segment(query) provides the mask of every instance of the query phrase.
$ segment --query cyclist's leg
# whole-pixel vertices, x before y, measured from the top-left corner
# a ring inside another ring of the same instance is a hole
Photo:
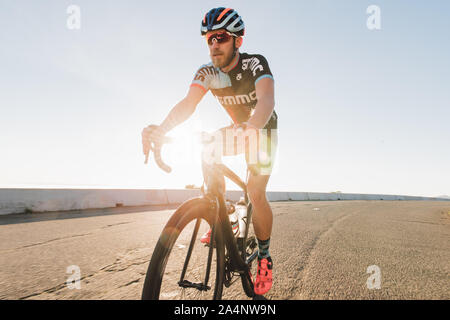
[[[266,188],[272,170],[276,152],[277,144],[277,133],[276,129],[264,129],[256,131],[256,139],[249,139],[245,140],[242,136],[238,139],[234,139],[235,132],[231,129],[232,125],[218,130],[215,135],[218,139],[222,139],[220,148],[221,152],[219,159],[223,156],[234,156],[243,153],[247,150],[246,156],[246,160],[249,167],[254,173],[250,177],[248,181],[248,193],[253,206],[253,222],[256,236],[261,242],[269,239],[272,227],[272,212],[266,197]],[[202,238],[202,242],[209,242],[209,237],[206,233]],[[225,182],[221,181],[222,190],[225,190]],[[206,172],[204,167],[204,176],[208,176]],[[252,153],[256,150],[257,154]],[[218,149],[209,149],[216,151]],[[244,144],[247,140],[247,145]]]
[[[248,191],[249,197],[253,207],[253,214],[252,218],[256,237],[261,240],[266,240],[270,238],[272,228],[273,216],[271,208],[267,200],[266,193],[266,189],[268,181],[269,181],[270,175],[250,175],[248,182]]]
[[[273,280],[272,272],[273,268],[273,263],[269,251],[269,250],[273,219],[273,214],[270,205],[267,200],[266,195],[266,188],[270,175],[250,175],[248,183],[248,191],[250,199],[252,203],[253,213],[252,217],[255,234],[258,241],[258,264],[256,278],[254,284],[254,290],[257,295],[262,295],[267,293],[271,289]]]
[[[268,129],[269,130],[261,130],[258,135],[258,148],[257,163],[251,163],[250,156],[247,156],[247,162],[252,174],[250,174],[248,181],[248,192],[253,208],[253,223],[255,231],[255,234],[259,240],[266,240],[270,238],[272,227],[273,216],[272,211],[266,196],[266,188],[272,172],[277,146],[277,131]]]
[[[253,173],[249,176],[248,185],[248,192],[253,208],[253,224],[256,236],[258,240],[258,265],[256,279],[254,285],[255,294],[262,295],[268,292],[272,286],[272,273],[273,263],[269,252],[269,248],[273,221],[273,214],[269,203],[266,196],[266,189],[273,167],[277,145],[277,130],[269,130],[261,131],[258,137],[259,142],[258,153],[258,163],[255,164],[249,163],[249,157],[247,160],[250,169]]]

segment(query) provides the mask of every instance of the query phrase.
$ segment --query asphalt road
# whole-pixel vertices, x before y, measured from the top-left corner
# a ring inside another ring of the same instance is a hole
[[[265,297],[269,299],[450,299],[450,202],[414,201],[312,201],[308,202],[277,202],[271,203],[275,216],[270,251],[274,261],[274,287]],[[173,209],[149,208],[118,208],[114,209],[58,213],[23,214],[0,216],[0,299],[140,299],[144,279],[150,257],[160,234]],[[224,298],[246,299],[239,281],[224,290]],[[66,282],[70,277],[78,274],[72,270],[78,270],[81,278],[78,288],[69,288]]]

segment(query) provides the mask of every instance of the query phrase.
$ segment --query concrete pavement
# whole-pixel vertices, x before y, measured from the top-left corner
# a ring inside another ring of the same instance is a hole
[[[304,201],[298,202],[271,202],[275,217],[270,251],[274,260],[274,287],[265,297],[272,299],[450,299],[450,202],[428,201]],[[0,299],[139,299],[148,262],[161,231],[174,209],[149,207],[145,208],[122,208],[64,213],[20,214],[0,216]],[[239,281],[224,290],[224,299],[246,299]],[[73,272],[70,266],[79,267],[81,289],[69,289],[66,282]],[[368,283],[369,278],[373,280],[378,275],[380,289],[373,288],[374,281]]]

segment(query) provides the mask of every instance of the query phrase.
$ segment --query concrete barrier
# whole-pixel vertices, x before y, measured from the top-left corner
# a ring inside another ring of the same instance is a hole
[[[170,189],[166,190],[152,189],[147,190],[139,189],[0,189],[0,214],[7,214],[27,212],[42,212],[76,210],[103,208],[109,208],[119,206],[133,206],[177,204],[201,194],[200,190],[194,189]],[[338,193],[296,192],[278,192],[268,191],[267,195],[268,201],[326,201],[349,200],[429,200],[450,201],[450,199],[394,195],[370,194]],[[243,195],[242,191],[229,190],[226,196],[229,200],[236,201]]]
[[[201,191],[197,189],[188,189],[184,190],[180,189],[181,190],[166,190],[167,196],[167,204],[172,204],[181,203],[188,199],[200,196],[201,195]]]
[[[269,192],[271,191],[267,192],[267,197],[269,201],[288,201],[290,200],[287,192]]]
[[[0,214],[28,212],[44,212],[55,211],[78,210],[98,208],[107,208],[119,206],[132,206],[168,204],[168,202],[166,190],[141,190],[119,189],[0,189]]]
[[[304,192],[287,192],[288,201],[305,201],[309,200],[308,193]]]
[[[239,201],[241,196],[245,196],[244,195],[243,191],[237,191],[231,190],[226,192],[226,197],[228,200],[237,201],[235,202]]]

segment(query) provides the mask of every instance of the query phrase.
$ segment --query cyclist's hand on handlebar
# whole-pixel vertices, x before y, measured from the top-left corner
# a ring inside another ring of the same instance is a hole
[[[154,125],[149,125],[142,130],[142,141],[143,151],[144,155],[148,155],[149,151],[153,150],[152,145],[160,145],[163,143],[164,139],[165,133],[161,128],[160,126]]]
[[[164,143],[169,143],[173,140],[170,138],[165,136],[165,131],[160,128],[162,127],[155,125],[150,125],[142,130],[142,138],[143,152],[145,156],[144,164],[148,164],[149,152],[153,150],[155,160],[157,165],[166,172],[170,172],[171,168],[162,161],[161,156],[161,148]]]

